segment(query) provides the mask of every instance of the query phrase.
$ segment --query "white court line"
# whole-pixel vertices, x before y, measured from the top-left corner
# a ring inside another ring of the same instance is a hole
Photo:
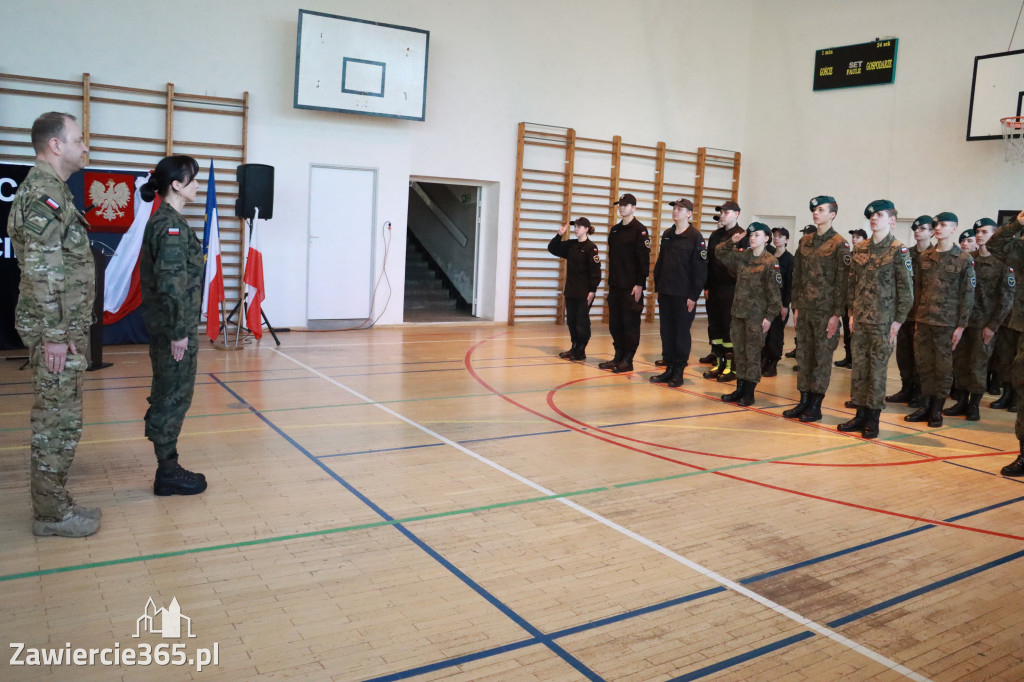
[[[556,496],[555,500],[679,563],[723,586],[764,606],[789,619],[917,682],[931,682],[928,678],[842,635],[827,627],[809,619],[689,559],[568,499]],[[356,391],[281,351],[274,349],[278,354],[358,398],[457,450],[547,496],[555,496],[556,493],[449,439]]]

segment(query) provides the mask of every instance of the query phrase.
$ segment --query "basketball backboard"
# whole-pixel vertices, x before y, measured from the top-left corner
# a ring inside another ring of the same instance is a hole
[[[1024,115],[1024,49],[1008,52],[977,56],[975,60],[968,119],[967,141],[1002,139],[1000,118]]]

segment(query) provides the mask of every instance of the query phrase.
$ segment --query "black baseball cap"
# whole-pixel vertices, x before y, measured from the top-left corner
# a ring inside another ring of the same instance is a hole
[[[781,227],[775,227],[771,229],[773,234],[777,233],[782,235],[788,239],[790,236],[788,229],[780,226]]]
[[[678,205],[683,207],[692,212],[694,208],[693,202],[685,198],[681,198],[674,201],[668,202],[670,206],[674,207]]]
[[[859,236],[865,239],[869,238],[868,237],[868,233],[863,229],[859,228],[858,229],[850,230],[849,233],[852,236]]]
[[[720,212],[727,210],[731,210],[739,212],[741,211],[740,206],[734,201],[725,201],[722,205],[716,207],[716,210]]]
[[[637,203],[635,196],[629,193],[624,193],[617,201],[612,204],[613,206],[618,205],[636,205]]]
[[[588,218],[584,217],[580,217],[576,219],[571,221],[570,220],[570,225],[574,226],[579,225],[589,228],[591,227],[591,223]]]

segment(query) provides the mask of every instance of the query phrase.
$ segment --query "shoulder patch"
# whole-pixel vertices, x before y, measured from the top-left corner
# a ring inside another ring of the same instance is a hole
[[[976,277],[971,275],[970,280],[970,284],[972,288],[976,288]]]
[[[906,259],[905,262],[905,266],[906,268],[909,272],[913,273],[913,269],[912,262],[910,259]]]
[[[776,283],[780,285],[782,284],[782,280],[781,273],[777,272],[775,274],[775,279]]]
[[[168,227],[168,235],[175,236],[179,235],[180,233],[179,227],[175,225],[173,225]]]
[[[645,240],[644,244],[646,248],[650,249],[651,247],[651,241],[649,238]]]
[[[593,258],[594,262],[599,264],[600,263],[600,259],[598,254],[596,253],[594,253]]]
[[[641,230],[641,236],[646,236],[647,234],[647,233],[646,229]]]
[[[851,254],[847,254],[843,256],[844,265],[845,265],[849,266],[851,262]]]
[[[844,241],[843,244],[844,248],[849,249],[851,248],[849,242]]]
[[[700,255],[703,260],[707,260],[707,256],[708,254],[707,250],[702,249],[700,253]]]
[[[906,247],[901,247],[901,253],[906,253],[908,252],[908,248]]]
[[[779,269],[780,265],[776,262],[774,265],[775,270],[776,269]]]
[[[51,209],[56,210],[60,210],[60,205],[50,197],[47,197],[45,201],[46,205],[50,207]]]
[[[1007,284],[1012,288],[1016,287],[1015,286],[1015,276],[1011,273],[1007,278]]]

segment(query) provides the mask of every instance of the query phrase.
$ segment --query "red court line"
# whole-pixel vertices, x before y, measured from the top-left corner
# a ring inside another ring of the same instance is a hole
[[[1024,537],[970,526],[942,521],[864,505],[778,486],[718,471],[712,471],[707,468],[654,453],[613,440],[569,423],[563,422],[541,413],[518,402],[498,391],[477,374],[472,365],[472,354],[481,345],[492,339],[483,339],[470,347],[464,357],[464,363],[468,373],[483,387],[498,397],[521,409],[560,426],[625,449],[701,471],[706,471],[710,474],[761,487],[791,494],[806,498],[913,521],[1004,538],[1024,541]],[[986,453],[987,457],[999,453]],[[709,397],[702,394],[694,394],[703,397]]]

